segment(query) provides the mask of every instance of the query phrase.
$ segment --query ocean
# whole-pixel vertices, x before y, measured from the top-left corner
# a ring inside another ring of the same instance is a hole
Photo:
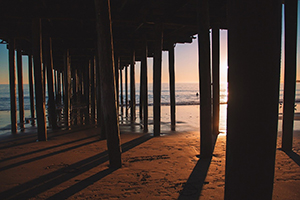
[[[175,88],[175,93],[176,105],[180,106],[195,105],[199,105],[200,97],[196,95],[199,91],[199,83],[176,83]],[[0,134],[6,132],[10,130],[10,100],[9,85],[5,84],[0,84]],[[225,116],[220,118],[225,122],[219,122],[226,126],[227,90],[227,83],[221,83],[220,88],[220,97],[221,111],[220,115]],[[30,106],[29,87],[28,83],[23,85],[24,91],[24,98],[25,118],[30,117]],[[162,86],[161,100],[162,106],[168,106],[170,101],[169,94],[169,83],[163,83]],[[295,112],[299,112],[300,106],[300,83],[297,83],[296,94],[296,103]],[[149,106],[153,106],[153,84],[148,84],[148,102]],[[136,103],[138,106],[140,97],[139,95],[140,91],[139,90],[140,86],[138,82],[136,85]],[[283,93],[283,84],[281,84],[280,89],[280,100],[282,103]],[[123,96],[125,102],[125,86],[123,83]],[[279,106],[279,112],[282,112],[282,108]],[[128,91],[130,88],[128,83],[128,85]],[[149,113],[150,118],[152,113]],[[17,98],[17,105],[18,103],[18,96]],[[47,94],[46,96],[46,102],[47,100]],[[130,97],[128,94],[128,100]],[[223,129],[227,129],[224,126]]]

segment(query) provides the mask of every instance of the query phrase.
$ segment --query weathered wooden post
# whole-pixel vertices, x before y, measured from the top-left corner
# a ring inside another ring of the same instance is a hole
[[[132,54],[130,66],[130,113],[131,125],[133,125],[135,121],[136,115],[136,109],[135,92],[135,52],[133,49]]]
[[[153,110],[154,130],[154,136],[160,136],[161,124],[161,79],[162,59],[162,53],[163,35],[163,31],[162,24],[157,24],[155,28],[155,37],[153,67]]]
[[[24,100],[23,83],[23,78],[22,61],[22,54],[21,50],[17,50],[17,68],[18,74],[17,72],[18,82],[18,91],[19,109],[19,119],[20,127],[21,131],[24,131],[25,126],[24,121]]]
[[[120,58],[119,56],[115,56],[115,73],[116,89],[116,93],[117,109],[117,113],[119,117],[119,72],[120,62]]]
[[[172,43],[169,47],[169,76],[170,94],[170,104],[171,122],[171,130],[174,131],[175,131],[176,117],[176,113],[175,96],[175,64],[174,51],[175,45],[173,44]]]
[[[45,113],[44,88],[44,84],[42,66],[42,40],[41,23],[41,19],[33,19],[32,22],[32,39],[33,51],[34,67],[35,89],[35,94],[37,118],[38,140],[41,141],[46,141],[47,139],[47,133],[46,120]]]
[[[73,107],[72,106],[71,113],[72,113],[71,117],[71,121],[75,123],[73,124],[76,125],[80,122],[79,118],[78,101],[79,94],[78,89],[79,80],[78,73],[77,74],[78,70],[76,69],[72,69],[71,71],[71,75],[73,79],[72,98],[72,99],[71,103]]]
[[[43,51],[44,57],[44,65],[46,66],[47,72],[47,78],[48,98],[48,103],[47,101],[48,107],[48,111],[50,123],[52,127],[52,129],[57,129],[57,124],[56,109],[54,96],[53,79],[53,64],[52,45],[52,39],[48,37],[47,37],[43,40],[44,42],[44,53]]]
[[[284,85],[284,92],[283,111],[283,115],[282,138],[282,149],[286,151],[291,151],[293,146],[293,133],[294,117],[295,99],[296,81],[297,57],[297,20],[298,0],[286,0],[284,8],[285,8],[285,52],[285,62]]]
[[[229,94],[228,101],[226,160],[225,185],[225,200],[246,199],[257,199],[272,200],[277,132],[280,74],[281,34],[281,1],[273,1],[271,0],[263,1],[258,0],[246,1],[233,0],[228,2],[228,27],[230,31],[228,41],[229,68],[228,71],[228,90]]]
[[[143,93],[143,89],[144,89],[142,85],[143,80],[143,76],[142,71],[144,70],[142,64],[140,66],[140,86],[139,90],[140,88],[139,103],[139,116],[141,126],[143,123],[143,96],[142,98]]]
[[[91,124],[90,123],[90,117],[91,99],[91,72],[92,60],[89,60],[88,63],[88,69],[84,71],[84,87],[85,103],[86,107],[85,112],[85,125]]]
[[[96,60],[96,73],[97,81],[96,79],[97,85],[97,126],[100,127],[100,135],[101,139],[107,139],[107,135],[105,126],[106,126],[104,119],[104,115],[102,105],[102,92],[100,80],[100,71],[101,65],[100,67],[99,57],[97,53]],[[97,51],[99,51],[98,49]]]
[[[90,74],[91,80],[91,120],[94,125],[95,121],[96,107],[95,101],[96,103],[96,95],[95,95],[97,91],[95,89],[95,66],[96,66],[95,64],[96,60],[95,55],[91,61],[91,76]]]
[[[213,133],[216,137],[219,133],[219,113],[220,107],[219,109],[220,103],[220,63],[220,39],[219,28],[213,28],[212,31],[212,71],[213,77],[212,75],[213,81],[213,129]]]
[[[61,104],[61,73],[58,69],[57,74],[57,89],[56,102],[60,104]]]
[[[141,68],[141,74],[142,78],[141,82],[142,88],[142,94],[141,94],[143,101],[143,118],[144,132],[148,132],[148,86],[147,65],[147,58],[148,52],[147,41],[146,36],[143,40],[143,47],[142,51]]]
[[[107,138],[107,144],[109,156],[110,168],[119,168],[122,166],[121,157],[120,134],[119,131],[119,125],[117,113],[117,105],[116,92],[115,90],[116,86],[116,82],[114,72],[115,72],[114,57],[113,58],[114,51],[113,47],[112,26],[110,8],[110,0],[95,0],[96,16],[97,38],[97,42],[99,62],[99,70],[101,93],[101,102],[104,118],[105,124],[106,122],[105,130]]]
[[[35,124],[35,109],[34,98],[33,81],[33,70],[32,59],[32,55],[28,55],[28,73],[29,89],[30,103],[31,119],[31,125],[34,126]]]
[[[11,113],[11,130],[13,134],[17,133],[17,110],[16,91],[16,73],[15,54],[15,39],[10,39],[9,42],[9,72],[10,90],[10,95]]]
[[[213,149],[212,140],[211,114],[211,81],[210,58],[210,50],[209,27],[209,7],[208,0],[198,0],[198,42],[199,64],[199,74],[200,82],[199,80],[200,96],[200,151],[201,157],[211,157]]]
[[[120,69],[120,99],[121,113],[121,117],[123,122],[123,116],[124,114],[123,105],[124,107],[123,102],[124,104],[123,99],[123,81],[122,66]]]
[[[126,117],[126,121],[128,118],[128,68],[129,67],[125,66],[125,109],[126,115],[125,115]]]
[[[64,56],[64,69],[63,80],[64,90],[63,98],[64,104],[64,123],[66,128],[68,129],[70,126],[70,105],[71,87],[71,74],[70,57],[69,50],[67,50]]]

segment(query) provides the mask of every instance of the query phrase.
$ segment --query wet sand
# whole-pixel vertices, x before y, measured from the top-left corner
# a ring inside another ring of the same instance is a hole
[[[223,199],[224,193],[225,165],[226,135],[220,134],[217,140],[212,160],[198,159],[200,139],[197,123],[198,119],[197,114],[199,110],[197,106],[178,106],[177,111],[177,131],[171,132],[167,116],[162,115],[162,137],[154,137],[150,134],[143,134],[138,125],[133,129],[125,124],[121,125],[121,139],[123,152],[122,156],[123,164],[121,169],[113,170],[108,168],[108,157],[106,149],[106,140],[99,140],[99,129],[92,129],[55,133],[49,133],[49,142],[36,142],[36,134],[31,131],[16,136],[4,135],[0,137],[0,199]],[[295,132],[293,153],[287,154],[279,149],[277,150],[275,172],[273,199],[300,199],[300,130]],[[280,147],[280,133],[278,139],[278,147]]]

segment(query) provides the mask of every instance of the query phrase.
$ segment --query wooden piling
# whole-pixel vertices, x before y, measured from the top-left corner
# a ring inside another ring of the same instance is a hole
[[[88,62],[88,66],[87,70],[84,70],[84,89],[85,103],[86,107],[85,112],[85,125],[91,124],[90,123],[90,116],[91,98],[91,76],[90,78],[91,72],[92,60],[89,60]]]
[[[103,112],[105,125],[107,136],[107,144],[109,156],[110,168],[119,168],[122,166],[121,157],[120,134],[119,129],[119,125],[117,113],[117,96],[115,90],[116,86],[116,82],[114,73],[115,71],[113,42],[112,31],[112,25],[110,9],[110,0],[105,1],[101,0],[95,0],[96,16],[97,38],[98,55],[99,59],[99,65],[100,73],[99,73],[101,92],[101,101]]]
[[[44,84],[42,62],[42,40],[41,23],[41,19],[33,19],[32,22],[32,39],[33,51],[34,67],[35,89],[35,94],[37,118],[38,140],[41,141],[46,141],[47,139],[47,132],[45,112],[44,91]]]
[[[102,105],[102,92],[100,78],[100,66],[101,68],[99,61],[99,57],[97,53],[96,60],[96,73],[97,81],[96,79],[97,85],[97,121],[97,126],[100,127],[100,138],[103,139],[107,139],[107,135],[105,126],[106,126],[104,119],[104,115]],[[97,51],[99,51],[98,49]]]
[[[200,97],[200,153],[201,157],[211,157],[213,148],[212,146],[212,142],[211,111],[211,81],[210,58],[210,50],[209,27],[209,7],[208,0],[198,0],[198,41],[199,71],[199,75],[200,81],[199,79]]]
[[[80,120],[79,119],[78,101],[79,94],[78,89],[79,80],[78,76],[77,69],[72,69],[71,71],[71,75],[73,80],[72,87],[73,85],[72,91],[72,95],[73,93],[71,100],[71,104],[75,106],[73,108],[70,112],[72,113],[71,118],[71,122],[73,122],[75,126],[76,125],[77,125]]]
[[[258,0],[246,1],[233,0],[228,2],[228,27],[230,31],[228,41],[228,54],[229,58],[228,81],[228,101],[226,159],[225,182],[225,200],[240,199],[256,199],[271,200],[273,191],[275,158],[277,134],[280,73],[281,35],[281,1],[263,1]]]
[[[293,128],[294,122],[295,100],[296,80],[297,72],[296,74],[297,64],[297,20],[298,0],[287,0],[284,7],[285,11],[285,43],[285,57],[284,88],[283,111],[282,137],[282,149],[286,151],[291,151],[293,146]]]
[[[17,68],[18,74],[17,72],[18,82],[18,93],[19,111],[19,124],[21,131],[24,131],[25,125],[24,120],[25,122],[24,113],[24,100],[23,83],[23,78],[22,61],[22,52],[19,50],[17,50]]]
[[[57,129],[57,119],[55,101],[54,95],[53,78],[53,62],[52,43],[52,39],[49,37],[45,37],[44,42],[44,53],[43,51],[44,57],[44,65],[46,66],[47,72],[47,79],[48,99],[48,103],[47,101],[48,109],[48,113],[49,117],[48,118],[50,123],[52,127],[52,129]]]
[[[169,76],[170,94],[170,105],[171,123],[171,130],[174,131],[175,131],[176,117],[175,92],[175,65],[174,48],[175,48],[174,44],[171,44],[169,48]]]
[[[212,75],[213,81],[213,129],[213,133],[216,137],[219,133],[219,115],[220,107],[219,109],[220,103],[220,54],[220,39],[219,28],[213,28],[212,31],[212,71],[213,77]]]
[[[135,123],[136,114],[135,97],[135,52],[133,49],[132,53],[130,67],[130,114],[131,124],[133,125],[134,121]]]
[[[153,70],[153,108],[154,132],[154,136],[160,136],[161,122],[161,80],[162,60],[162,53],[163,37],[163,33],[162,24],[158,24],[155,28],[155,40],[154,49]]]
[[[95,62],[96,62],[95,55],[91,61],[91,72],[90,70],[91,74],[90,73],[91,81],[91,120],[94,125],[95,121],[96,107],[95,101],[96,103],[96,95],[95,95],[97,91],[95,89],[95,65],[96,67]]]
[[[123,98],[123,77],[122,68],[120,68],[120,105],[121,109],[120,107],[121,111],[121,116],[123,119],[124,112],[123,105],[124,107],[123,103],[124,105]]]
[[[16,134],[17,132],[17,109],[16,90],[16,73],[15,54],[15,39],[10,39],[9,42],[9,73],[10,91],[10,96],[11,114],[11,130],[12,134]]]
[[[62,72],[58,71],[57,76],[57,86],[58,90],[57,91],[57,95],[56,99],[57,103],[61,104],[61,93],[62,95],[61,90],[61,73]]]
[[[117,114],[119,117],[119,75],[120,61],[120,57],[118,56],[116,56],[115,69],[115,74],[116,90],[116,94],[117,110]]]
[[[139,90],[140,88],[139,103],[139,117],[141,125],[143,124],[143,96],[142,98],[143,92],[143,88],[142,84],[143,80],[142,82],[143,77],[142,72],[144,69],[141,68],[144,66],[140,65],[140,86]]]
[[[29,89],[30,103],[31,119],[31,125],[34,126],[35,124],[35,109],[34,98],[33,81],[33,68],[32,59],[32,55],[28,55],[28,73]]]
[[[64,124],[66,128],[69,128],[70,126],[70,106],[71,88],[71,74],[70,57],[69,50],[66,50],[66,52],[64,56],[64,75],[63,75],[64,95],[63,102],[64,100]]]
[[[144,43],[142,52],[141,69],[142,72],[141,73],[142,78],[141,82],[142,88],[142,94],[141,94],[143,101],[143,123],[144,127],[143,131],[146,132],[148,132],[148,86],[147,65],[147,57],[148,53],[147,40],[145,37],[143,43]]]
[[[125,105],[126,119],[128,119],[128,68],[126,65],[125,70]]]

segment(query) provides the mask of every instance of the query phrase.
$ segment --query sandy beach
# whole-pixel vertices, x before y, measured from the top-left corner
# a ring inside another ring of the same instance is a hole
[[[54,133],[49,133],[49,140],[45,142],[36,142],[36,135],[33,129],[29,129],[23,133],[14,136],[5,134],[0,137],[0,199],[206,199],[224,199],[226,134],[220,134],[217,140],[212,159],[198,159],[200,139],[199,130],[199,106],[177,106],[177,128],[175,132],[170,131],[170,124],[168,120],[168,106],[162,106],[162,137],[152,137],[152,127],[150,126],[149,134],[144,134],[137,124],[134,129],[126,124],[120,124],[122,148],[123,152],[122,156],[123,164],[121,169],[108,169],[108,154],[105,140],[99,140],[99,128]],[[280,150],[281,133],[278,134],[278,147],[276,158],[273,199],[286,199],[295,200],[300,198],[300,130],[295,130],[293,152],[286,153]]]

